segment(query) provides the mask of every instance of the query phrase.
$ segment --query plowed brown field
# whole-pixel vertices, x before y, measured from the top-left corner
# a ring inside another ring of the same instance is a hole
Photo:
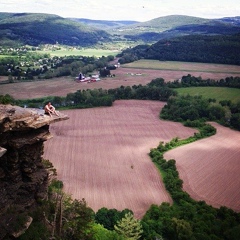
[[[193,71],[181,70],[162,70],[146,69],[124,68],[121,67],[111,72],[117,76],[110,78],[105,78],[100,81],[92,83],[79,83],[73,80],[75,78],[68,77],[64,77],[32,82],[23,82],[8,84],[0,84],[0,95],[10,94],[12,96],[16,99],[25,99],[38,98],[48,96],[65,96],[69,93],[75,92],[78,90],[99,88],[106,89],[116,88],[122,86],[131,86],[140,84],[145,85],[155,78],[162,78],[166,81],[172,81],[180,78],[185,75],[190,74],[197,77],[200,76],[204,79],[213,79],[217,80],[231,76],[239,76],[239,73],[226,73]],[[208,69],[206,63],[206,71]]]
[[[186,138],[194,134],[194,130],[183,126],[179,123],[166,121],[161,121],[158,116],[161,109],[165,104],[161,102],[153,101],[122,100],[114,102],[113,107],[107,107],[77,110],[68,110],[63,112],[71,118],[69,120],[56,123],[51,126],[50,131],[55,137],[45,143],[45,149],[44,158],[48,159],[52,161],[57,170],[59,179],[63,181],[65,191],[77,199],[85,198],[89,206],[96,211],[102,207],[115,208],[121,210],[127,208],[132,209],[136,217],[142,217],[151,204],[160,204],[163,202],[171,202],[171,198],[165,189],[158,171],[148,155],[150,149],[156,147],[160,141],[170,141],[173,137]]]
[[[191,196],[193,198],[197,200],[203,200],[207,203],[216,207],[226,206],[236,211],[240,212],[240,153],[240,132],[221,126],[216,123],[210,123],[217,128],[217,134],[213,136],[187,145],[177,148],[165,153],[164,157],[167,159],[175,159],[180,176],[180,177],[184,182],[183,187]]]

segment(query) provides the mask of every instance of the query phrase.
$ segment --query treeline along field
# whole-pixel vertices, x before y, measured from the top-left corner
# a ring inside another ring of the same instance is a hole
[[[201,120],[217,121],[226,126],[233,127],[236,129],[240,129],[240,101],[233,102],[228,99],[220,100],[218,103],[215,98],[204,98],[200,95],[196,95],[192,97],[190,95],[182,96],[178,96],[176,89],[183,87],[188,88],[191,86],[219,87],[219,88],[227,86],[239,90],[240,82],[240,77],[221,79],[220,81],[206,80],[189,75],[182,77],[181,81],[177,80],[173,82],[169,82],[165,83],[164,79],[158,78],[153,80],[145,86],[140,85],[128,86],[122,86],[118,88],[105,90],[103,89],[79,90],[74,93],[70,93],[65,97],[52,97],[28,100],[19,100],[14,102],[22,106],[41,107],[45,105],[47,101],[51,101],[56,107],[79,108],[106,106],[111,106],[115,100],[124,99],[152,100],[163,101],[167,101],[168,105],[163,110],[162,116],[165,118],[179,121],[194,120],[203,119]]]

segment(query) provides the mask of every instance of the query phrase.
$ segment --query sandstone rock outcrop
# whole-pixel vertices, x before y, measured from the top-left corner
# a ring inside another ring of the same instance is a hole
[[[22,214],[26,215],[26,221],[22,225],[26,227],[26,222],[29,221],[29,217],[25,214],[35,208],[39,202],[47,197],[48,177],[48,172],[44,167],[42,162],[43,146],[44,141],[45,141],[52,137],[49,131],[49,125],[55,122],[69,119],[66,115],[55,116],[51,117],[43,113],[43,110],[22,108],[17,106],[5,105],[0,105],[0,239],[4,239],[4,237],[9,236],[9,237],[18,236],[18,231],[21,232],[23,230],[16,228],[18,217]]]

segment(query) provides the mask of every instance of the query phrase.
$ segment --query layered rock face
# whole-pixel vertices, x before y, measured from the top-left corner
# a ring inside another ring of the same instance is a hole
[[[27,109],[15,106],[7,105],[0,105],[0,239],[4,239],[5,236],[18,237],[21,233],[21,229],[17,229],[16,225],[19,220],[18,217],[23,213],[25,214],[35,208],[39,201],[46,199],[47,195],[48,179],[48,173],[44,167],[42,162],[43,146],[44,142],[52,137],[49,131],[49,125],[55,122],[68,119],[66,115],[55,116],[51,117],[43,113],[43,110],[31,109]],[[26,228],[31,222],[31,218],[27,217],[25,221],[26,223]]]

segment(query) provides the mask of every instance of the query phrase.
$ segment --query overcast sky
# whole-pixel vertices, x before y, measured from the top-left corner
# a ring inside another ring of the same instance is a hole
[[[154,0],[0,0],[0,12],[21,12],[44,13],[49,13],[56,14],[63,17],[85,18],[99,20],[124,20],[147,21],[156,18],[169,15],[176,15],[174,14],[193,16],[207,18],[215,18],[240,16],[240,0],[197,0],[199,1],[191,0]]]

